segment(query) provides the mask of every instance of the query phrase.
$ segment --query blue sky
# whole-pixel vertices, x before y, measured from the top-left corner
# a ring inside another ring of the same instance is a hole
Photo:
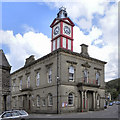
[[[2,29],[5,30],[13,30],[14,32],[14,34],[21,33],[22,35],[25,31],[23,26],[26,25],[33,27],[36,31],[37,32],[42,32],[46,34],[46,35],[50,37],[51,35],[51,31],[50,27],[49,27],[52,21],[56,16],[56,14],[58,10],[56,9],[50,9],[45,3],[41,2],[42,3],[32,2],[14,2],[6,2],[2,3]]]
[[[18,69],[23,66],[26,58],[33,54],[36,56],[36,59],[41,57],[51,52],[51,47],[50,43],[51,37],[51,30],[50,25],[56,16],[61,6],[65,6],[67,10],[68,15],[75,24],[74,31],[74,52],[80,52],[80,44],[84,43],[89,45],[89,52],[90,56],[104,61],[108,62],[105,69],[106,73],[106,81],[112,79],[117,78],[117,49],[118,51],[117,44],[118,40],[117,35],[117,13],[117,0],[114,0],[114,2],[107,2],[104,0],[98,1],[100,0],[92,0],[89,2],[85,0],[84,1],[80,0],[80,2],[2,2],[2,26],[1,35],[2,41],[0,44],[6,55],[9,61],[12,66],[12,71]],[[112,67],[114,70],[110,71]]]

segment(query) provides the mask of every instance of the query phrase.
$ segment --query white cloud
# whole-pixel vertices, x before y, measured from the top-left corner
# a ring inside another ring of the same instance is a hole
[[[108,2],[104,2],[104,0],[92,0],[89,2],[86,0],[82,1],[78,2],[63,2],[47,3],[52,9],[57,8],[57,9],[61,7],[61,6],[65,6],[67,9],[68,15],[77,26],[74,27],[74,51],[80,53],[81,49],[80,44],[84,43],[90,46],[88,48],[90,56],[104,61],[108,62],[105,69],[106,73],[106,81],[116,78],[118,75],[118,45],[118,29],[117,31],[118,21],[117,4],[115,4],[111,6],[108,5]],[[51,48],[50,39],[42,33],[35,33],[35,30],[31,27],[30,27],[26,25],[24,27],[26,31],[23,35],[19,34],[15,35],[14,36],[12,31],[1,31],[0,38],[2,37],[3,43],[8,45],[10,49],[10,53],[7,56],[10,62],[13,66],[13,70],[17,69],[22,66],[24,65],[25,59],[27,57],[32,54],[35,54],[37,58],[42,56],[45,55],[50,52],[50,46]],[[101,15],[105,17],[99,17],[98,21],[99,27],[92,24],[92,21],[94,17],[93,14]],[[85,29],[90,33],[86,36],[81,29]],[[102,48],[100,48],[98,44],[102,44]],[[99,37],[102,36],[101,38]]]
[[[8,54],[6,55],[9,61],[12,66],[12,71],[13,71],[23,66],[25,62],[25,59],[31,55],[35,55],[36,58],[40,57],[49,53],[50,52],[50,48],[51,44],[50,43],[50,39],[48,37],[41,33],[28,32],[24,34],[23,35],[19,34],[14,35],[13,32],[14,31],[0,31],[0,38],[2,38],[2,40],[0,44],[7,45],[10,50],[10,53],[6,53]]]

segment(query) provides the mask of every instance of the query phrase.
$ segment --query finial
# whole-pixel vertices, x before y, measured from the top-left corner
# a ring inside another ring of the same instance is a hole
[[[62,6],[63,7],[59,8],[59,11],[57,15],[57,18],[66,18],[67,16],[66,8]]]
[[[59,8],[59,11],[63,10],[66,11],[66,8],[62,6],[63,7]]]

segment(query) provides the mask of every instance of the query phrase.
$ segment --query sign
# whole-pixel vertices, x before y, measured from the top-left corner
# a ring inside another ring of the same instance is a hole
[[[63,102],[62,105],[62,107],[67,107],[67,102]]]

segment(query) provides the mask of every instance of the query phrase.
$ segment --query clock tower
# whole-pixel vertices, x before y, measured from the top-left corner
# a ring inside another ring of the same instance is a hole
[[[74,24],[67,15],[66,8],[62,7],[59,9],[59,11],[57,15],[57,19],[56,17],[50,26],[52,29],[52,34],[51,47],[51,51],[53,51],[59,48],[62,48],[67,49],[73,51],[73,30]]]

